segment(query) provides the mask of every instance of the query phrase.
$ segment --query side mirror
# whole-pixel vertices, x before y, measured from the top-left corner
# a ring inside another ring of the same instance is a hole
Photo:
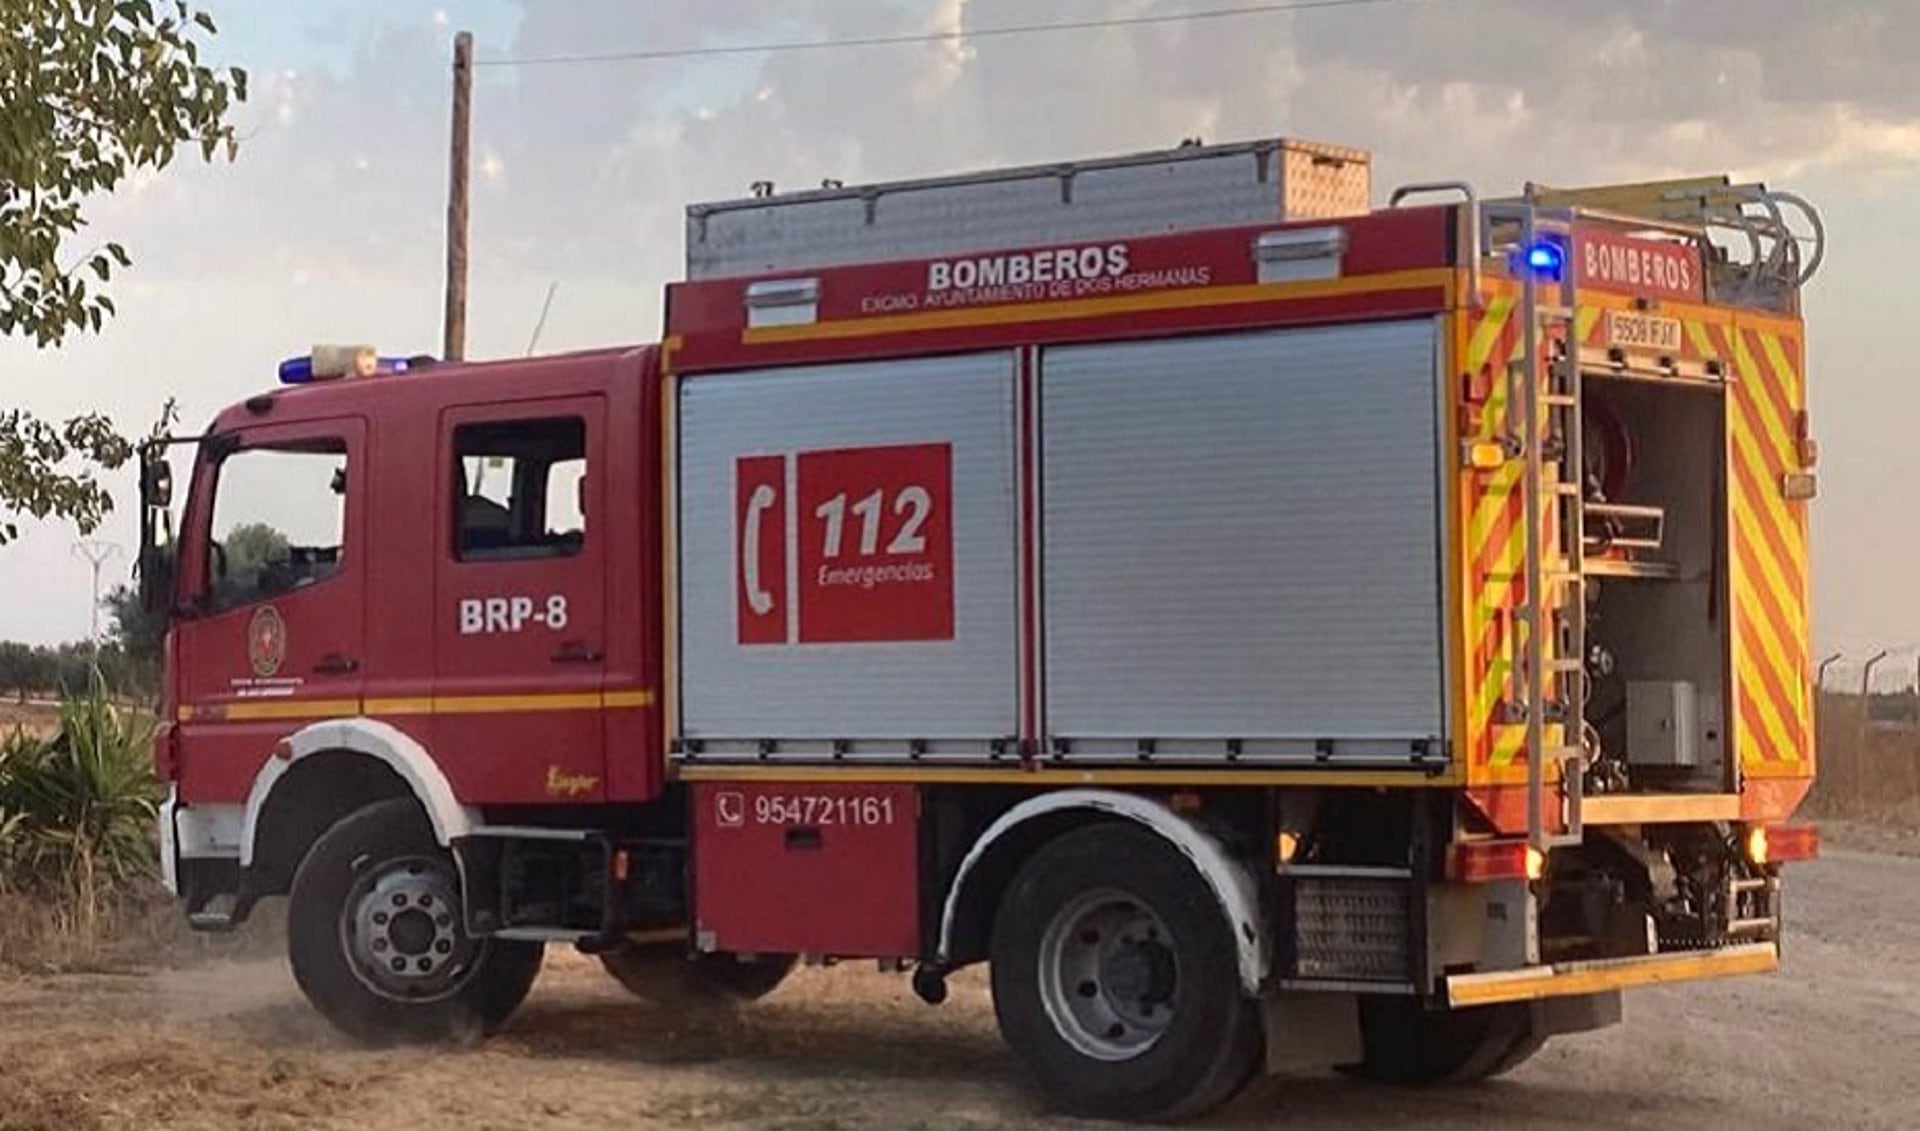
[[[141,605],[149,614],[166,616],[172,608],[174,591],[175,553],[171,541],[172,474],[164,445],[155,444],[142,447],[140,455],[140,547],[137,565]]]
[[[168,510],[172,504],[172,482],[171,467],[164,455],[164,449],[150,448],[143,453],[141,475],[141,496],[143,507],[147,509]]]

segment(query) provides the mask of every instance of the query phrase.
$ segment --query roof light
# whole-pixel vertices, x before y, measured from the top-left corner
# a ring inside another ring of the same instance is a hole
[[[397,357],[379,357],[371,346],[316,345],[309,355],[290,358],[281,363],[277,372],[282,384],[303,384],[345,377],[363,377],[407,372],[416,367],[412,359]]]
[[[818,320],[821,287],[818,278],[806,277],[755,281],[745,291],[748,328],[757,328],[811,324]]]
[[[1556,282],[1562,278],[1566,263],[1566,250],[1561,244],[1552,240],[1544,239],[1535,242],[1524,249],[1524,254],[1517,254],[1518,265],[1537,277]]]
[[[1340,277],[1342,259],[1349,243],[1346,228],[1336,226],[1301,229],[1286,229],[1262,233],[1255,239],[1254,254],[1258,282],[1264,284],[1335,278]]]

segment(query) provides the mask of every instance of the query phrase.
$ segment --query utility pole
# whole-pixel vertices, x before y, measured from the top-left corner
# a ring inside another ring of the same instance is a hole
[[[89,642],[97,655],[100,634],[101,578],[103,566],[120,552],[120,547],[114,543],[96,540],[80,540],[73,544],[72,549],[74,556],[87,562],[91,569],[91,608]]]
[[[468,254],[471,94],[473,34],[463,30],[456,35],[454,47],[447,232],[443,360],[455,361],[463,359],[466,333]]]

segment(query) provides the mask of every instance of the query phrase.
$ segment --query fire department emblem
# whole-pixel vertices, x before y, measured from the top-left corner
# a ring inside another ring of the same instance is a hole
[[[272,605],[261,607],[253,616],[248,627],[248,655],[254,675],[263,678],[278,674],[286,655],[287,633],[283,618]]]

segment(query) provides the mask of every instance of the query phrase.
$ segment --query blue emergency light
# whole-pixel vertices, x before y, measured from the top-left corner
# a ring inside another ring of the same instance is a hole
[[[1527,247],[1522,258],[1525,268],[1535,276],[1552,281],[1560,281],[1565,271],[1566,251],[1559,243],[1549,240],[1540,240]]]
[[[296,385],[328,380],[347,375],[342,372],[330,372],[324,375],[316,375],[314,355],[310,354],[287,359],[280,364],[278,370],[279,381],[283,384]],[[411,359],[400,357],[375,357],[374,362],[374,375],[396,374],[409,372],[413,367]]]

